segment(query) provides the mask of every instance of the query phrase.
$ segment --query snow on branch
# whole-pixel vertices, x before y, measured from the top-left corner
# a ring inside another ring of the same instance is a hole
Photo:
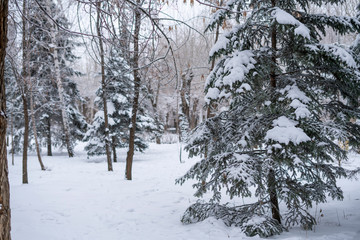
[[[294,33],[308,39],[310,39],[310,31],[304,24],[299,21],[294,17],[290,14],[283,10],[277,7],[276,6],[273,10],[271,14],[276,21],[277,22],[280,24],[285,25],[291,25],[296,26]]]

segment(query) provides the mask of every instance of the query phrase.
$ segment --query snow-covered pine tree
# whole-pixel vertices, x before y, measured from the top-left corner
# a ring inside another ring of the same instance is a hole
[[[358,65],[359,71],[360,69],[360,32],[356,37],[354,42],[352,44],[350,48],[352,52],[354,58]],[[357,9],[357,19],[360,19],[360,4],[358,4]],[[359,125],[360,125],[360,119],[355,119],[354,117],[353,121]],[[360,147],[358,147],[354,149],[357,153],[360,153]],[[360,172],[360,168],[359,167],[358,172]]]
[[[322,44],[321,40],[328,26],[338,34],[352,33],[360,30],[360,19],[355,17],[328,16],[324,14],[311,14],[307,11],[310,4],[343,4],[341,0],[326,1],[308,0],[276,0],[256,1],[232,0],[227,2],[226,6],[216,11],[208,28],[212,30],[217,24],[221,25],[226,21],[231,21],[233,28],[222,36],[210,52],[210,59],[219,58],[218,62],[206,81],[206,100],[208,104],[230,101],[228,109],[207,120],[195,129],[187,147],[190,156],[203,155],[207,148],[207,156],[197,163],[182,177],[176,181],[181,184],[188,179],[199,180],[194,186],[197,190],[195,196],[200,197],[211,191],[213,196],[208,203],[199,201],[188,208],[182,219],[185,224],[200,221],[210,216],[224,220],[225,224],[239,226],[249,236],[259,235],[265,237],[282,232],[284,228],[296,224],[302,225],[306,229],[311,229],[317,220],[307,211],[316,203],[325,202],[328,196],[334,199],[343,199],[343,193],[336,183],[336,178],[347,176],[346,170],[336,165],[338,158],[346,159],[348,154],[337,145],[337,141],[348,139],[351,145],[360,145],[360,127],[349,120],[360,117],[360,112],[358,107],[360,92],[358,65],[347,49],[337,44]],[[224,192],[232,198],[256,196],[258,201],[244,205],[235,203],[222,205],[220,201]],[[256,192],[250,191],[253,186]]]
[[[128,146],[129,137],[128,135],[131,116],[131,112],[132,106],[131,102],[133,97],[133,77],[131,73],[129,65],[122,55],[121,48],[111,47],[108,59],[106,60],[105,71],[108,101],[107,101],[109,121],[109,132],[114,159],[116,162],[116,154],[115,149]],[[104,133],[105,129],[103,113],[102,111],[103,107],[101,96],[102,96],[102,89],[101,85],[96,92],[97,98],[95,99],[95,103],[98,107],[99,111],[95,115],[94,119],[84,139],[89,142],[88,143],[85,148],[89,156],[105,154],[105,148],[104,141],[105,135]],[[136,129],[138,133],[147,131],[151,131],[154,127],[154,120],[145,113],[145,110],[140,108],[138,113]],[[135,142],[135,147],[136,151],[142,151],[147,148],[147,144],[140,136],[136,135]]]
[[[78,110],[77,105],[83,101],[75,83],[73,77],[80,74],[72,68],[72,63],[78,58],[72,53],[77,44],[69,32],[58,30],[57,24],[68,30],[70,24],[58,5],[50,0],[40,0],[39,2],[42,7],[35,3],[29,12],[29,32],[31,33],[30,44],[31,78],[37,79],[38,83],[36,89],[36,105],[41,107],[38,111],[39,122],[37,120],[39,136],[45,140],[48,146],[48,155],[51,155],[51,145],[57,146],[62,145],[67,147],[70,157],[75,140],[81,140],[87,130],[87,124],[84,117]],[[64,126],[63,105],[64,105],[69,137],[65,136]],[[49,19],[48,14],[54,19]],[[55,20],[57,25],[51,21]],[[55,129],[64,129],[59,131]],[[47,14],[43,11],[47,10]]]
[[[8,127],[13,128],[8,131],[8,134],[11,134],[11,146],[8,151],[12,153],[17,153],[21,151],[21,142],[24,129],[23,130],[24,123],[24,119],[22,109],[22,102],[20,90],[17,85],[16,76],[11,63],[9,57],[5,57],[5,64],[4,77],[6,89],[7,110],[9,117]]]

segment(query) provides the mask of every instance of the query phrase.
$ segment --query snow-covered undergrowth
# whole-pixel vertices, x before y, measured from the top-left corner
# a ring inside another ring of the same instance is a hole
[[[21,185],[21,156],[15,156],[15,166],[9,165],[11,192],[12,226],[12,240],[119,240],[160,240],[257,239],[259,237],[247,238],[238,228],[225,226],[221,221],[211,218],[197,224],[183,225],[180,221],[182,215],[188,206],[196,201],[190,181],[182,186],[174,185],[175,179],[184,174],[197,159],[186,159],[186,153],[181,154],[186,163],[179,163],[179,148],[177,144],[165,145],[150,144],[150,148],[143,154],[136,154],[133,166],[133,181],[125,181],[124,176],[126,150],[119,150],[120,162],[114,164],[114,172],[107,172],[106,156],[95,157],[88,159],[82,150],[83,146],[78,146],[75,157],[70,159],[63,153],[57,153],[52,157],[43,156],[44,163],[48,167],[48,171],[41,171],[35,155],[31,155],[29,159],[29,185]],[[360,239],[360,182],[352,180],[339,180],[339,184],[344,191],[344,201],[331,201],[314,207],[312,211],[319,222],[314,231],[304,231],[297,226],[279,236],[275,236],[269,239],[342,239]],[[360,156],[353,154],[345,165],[351,167],[360,166]]]

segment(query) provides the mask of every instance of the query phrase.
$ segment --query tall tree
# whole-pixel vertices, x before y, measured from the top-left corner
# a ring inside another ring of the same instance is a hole
[[[337,140],[349,139],[351,145],[357,146],[360,142],[360,126],[349,120],[360,117],[359,102],[360,90],[358,65],[347,49],[337,44],[323,44],[321,40],[328,26],[340,35],[360,31],[359,19],[355,17],[328,16],[324,14],[310,14],[307,7],[311,4],[342,4],[342,1],[289,0],[248,1],[237,0],[229,2],[215,13],[209,26],[213,30],[218,24],[222,24],[229,18],[234,18],[238,23],[216,43],[210,53],[211,59],[220,58],[206,82],[206,100],[208,104],[230,102],[228,109],[209,119],[196,129],[187,147],[191,156],[203,154],[208,146],[206,158],[195,164],[177,183],[193,178],[198,179],[196,195],[200,197],[206,192],[211,191],[214,195],[209,203],[197,203],[188,208],[181,221],[188,223],[199,221],[211,216],[224,220],[225,224],[240,226],[247,235],[268,236],[282,232],[284,228],[299,223],[306,229],[311,229],[317,220],[307,211],[314,203],[325,202],[328,195],[336,199],[343,199],[343,193],[336,183],[336,177],[347,176],[346,170],[337,166],[337,158],[346,159],[348,154],[337,145]],[[255,187],[256,202],[232,207],[220,204],[221,188],[225,189],[230,198],[252,196],[251,187]],[[278,203],[281,199],[286,207],[286,211],[281,211]],[[246,20],[242,17],[247,13]]]
[[[48,19],[50,27],[50,42],[49,46],[54,48],[50,48],[53,53],[54,71],[57,88],[60,101],[61,114],[64,132],[65,142],[69,158],[74,156],[73,144],[71,140],[69,121],[67,112],[63,82],[61,75],[60,65],[61,59],[59,48],[63,47],[65,46],[58,46],[59,42],[57,38],[57,34],[59,36],[58,26],[51,20],[53,19]],[[52,1],[48,0],[45,4],[48,13],[52,13],[51,9],[52,5]],[[50,120],[47,120],[50,126]],[[51,134],[49,129],[49,134]]]
[[[29,44],[30,42],[29,37],[27,17],[28,17],[28,0],[23,0],[22,29],[22,79],[21,83],[22,89],[22,100],[23,104],[24,122],[23,146],[22,172],[22,183],[27,185],[28,181],[27,160],[29,140],[29,123],[28,102],[28,87],[30,75],[29,68],[29,60],[30,62],[29,55],[30,51]]]
[[[69,28],[69,23],[60,7],[51,0],[39,0],[38,3],[30,2],[34,4],[28,11],[28,32],[30,32],[27,55],[32,64],[28,66],[32,80],[36,80],[36,87],[33,88],[34,99],[34,107],[39,119],[35,119],[37,127],[39,131],[39,137],[45,138],[48,146],[48,155],[51,155],[51,145],[62,145],[66,147],[69,158],[74,155],[73,147],[74,143],[77,139],[82,139],[87,126],[84,118],[77,109],[77,104],[82,101],[76,84],[72,78],[80,73],[73,70],[72,64],[77,57],[73,53],[76,43],[71,35],[66,31],[60,30],[60,28]],[[57,125],[61,127],[63,131],[54,131],[52,135],[52,128]]]
[[[107,94],[107,85],[105,77],[105,53],[103,41],[103,36],[104,38],[102,31],[103,25],[102,6],[101,2],[97,2],[96,7],[97,14],[96,23],[96,28],[98,39],[98,43],[100,59],[101,75],[102,96],[103,106],[104,123],[105,147],[107,159],[108,169],[108,171],[113,171],[111,156],[110,142],[111,142],[109,134],[108,112],[107,103],[108,99]]]
[[[108,126],[113,156],[113,161],[116,162],[116,148],[121,147],[128,147],[129,143],[129,137],[128,135],[131,118],[131,110],[132,106],[131,102],[133,97],[133,78],[131,73],[131,69],[121,50],[121,47],[111,46],[109,52],[109,57],[106,58],[105,73],[105,78],[107,89],[107,96],[108,116],[109,122]],[[98,107],[99,111],[95,115],[95,117],[84,139],[89,142],[88,143],[85,148],[89,156],[95,155],[106,154],[105,144],[105,124],[103,110],[103,104],[102,97],[103,91],[102,86],[95,92],[97,96],[95,103]],[[141,106],[137,115],[136,128],[137,133],[143,132],[148,132],[154,129],[154,120],[146,114],[144,109]],[[146,149],[147,145],[143,139],[138,136],[135,136],[135,151],[142,151]]]
[[[127,153],[126,162],[126,171],[125,175],[127,180],[132,180],[132,166],[135,147],[135,142],[136,120],[139,102],[140,87],[141,81],[139,67],[140,53],[139,44],[141,21],[141,13],[140,9],[141,5],[141,0],[136,0],[136,5],[134,8],[134,15],[135,21],[134,25],[133,42],[133,47],[134,49],[133,54],[132,63],[134,82],[134,95],[132,103],[132,112],[130,125],[129,138],[129,148]]]
[[[0,7],[0,240],[11,240],[10,233],[10,221],[11,217],[10,206],[10,193],[8,175],[7,148],[6,145],[6,134],[7,124],[6,105],[5,82],[4,77],[5,61],[7,42],[8,10],[8,0],[1,0]]]

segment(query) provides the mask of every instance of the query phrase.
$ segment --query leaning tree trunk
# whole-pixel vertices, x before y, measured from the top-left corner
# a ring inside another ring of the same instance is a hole
[[[61,113],[62,120],[65,139],[65,143],[67,148],[69,158],[74,156],[74,152],[73,147],[71,141],[69,122],[66,110],[66,105],[64,95],[64,90],[60,72],[59,55],[57,47],[56,36],[56,27],[55,25],[51,32],[51,43],[52,43],[54,47],[55,45],[53,53],[54,58],[55,76],[60,101]],[[49,5],[48,8],[48,12],[50,12],[49,9]]]
[[[58,51],[56,48],[54,51],[54,56],[55,74],[56,82],[59,94],[61,110],[61,114],[62,118],[64,132],[65,138],[65,142],[67,149],[69,158],[74,156],[74,152],[72,144],[70,138],[70,130],[66,108],[64,96],[64,90],[61,78],[60,71],[59,62]],[[53,35],[53,34],[54,33],[50,34]]]
[[[280,223],[281,223],[281,219],[278,200],[277,194],[276,183],[276,178],[274,169],[270,165],[270,169],[268,173],[268,192],[270,197],[270,201],[272,212],[272,217],[278,221]],[[276,51],[277,39],[276,25],[272,26],[271,33],[271,41],[272,55],[271,59],[273,63],[273,66],[276,66]],[[270,72],[270,87],[273,93],[274,91],[275,93],[276,85],[277,85],[275,67],[272,67],[271,71]],[[272,0],[272,6],[276,8],[276,0]],[[272,101],[276,101],[276,99],[272,99]]]
[[[126,180],[132,180],[132,166],[134,153],[135,143],[136,120],[138,107],[139,98],[140,86],[141,81],[139,73],[139,39],[141,19],[141,14],[139,8],[140,0],[136,0],[137,6],[135,10],[135,20],[133,45],[134,47],[133,65],[134,85],[134,91],[133,106],[130,125],[129,142],[129,149],[127,153],[126,164]]]
[[[8,175],[7,148],[6,147],[6,133],[7,125],[6,108],[5,85],[4,75],[5,61],[6,50],[7,40],[7,27],[8,5],[8,0],[1,0],[0,9],[0,240],[11,240],[10,233],[11,226],[10,223],[11,216],[10,207],[10,193]]]
[[[38,159],[41,169],[42,170],[46,170],[46,169],[42,161],[40,150],[40,147],[38,142],[37,131],[35,119],[34,107],[33,92],[32,87],[32,83],[30,83],[30,107],[31,115],[32,125],[34,137],[36,149]]]
[[[101,1],[97,2],[97,17],[96,28],[98,37],[100,54],[101,74],[102,96],[103,104],[104,110],[103,108],[104,116],[105,138],[105,147],[107,159],[108,169],[108,171],[113,171],[113,169],[111,157],[110,142],[109,129],[108,119],[107,102],[107,89],[105,75],[105,69],[104,52],[101,27],[102,29],[101,12]]]

